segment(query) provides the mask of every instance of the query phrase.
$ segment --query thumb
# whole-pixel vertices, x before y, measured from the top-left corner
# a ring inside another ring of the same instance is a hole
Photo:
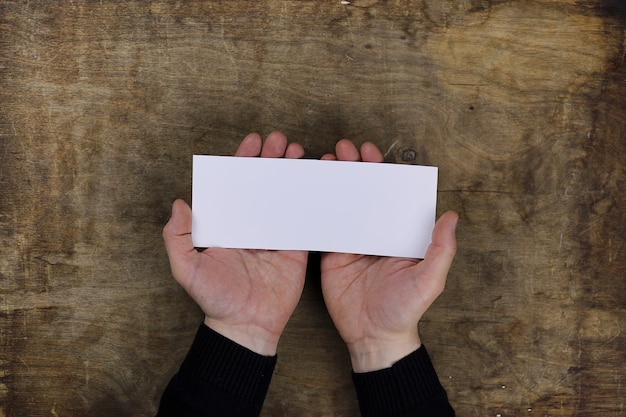
[[[448,211],[442,215],[436,223],[432,235],[432,241],[427,250],[424,260],[418,264],[422,274],[432,286],[432,290],[436,293],[435,297],[439,295],[443,290],[448,272],[455,255],[457,247],[456,242],[455,231],[458,220],[458,214],[453,211]]]
[[[192,215],[191,210],[186,202],[179,199],[174,202],[172,208],[172,215],[170,219],[163,229],[163,239],[173,272],[181,259],[185,257],[194,250],[191,234]]]

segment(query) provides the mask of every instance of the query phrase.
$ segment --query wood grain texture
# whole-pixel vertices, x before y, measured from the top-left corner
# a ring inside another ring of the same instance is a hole
[[[280,130],[304,145],[309,158],[319,157],[343,137],[377,143],[389,162],[430,164],[440,166],[439,212],[452,208],[460,212],[459,249],[445,292],[424,318],[420,331],[459,416],[625,416],[626,378],[626,269],[625,174],[626,134],[626,11],[620,1],[406,1],[353,0],[347,6],[337,1],[61,1],[0,1],[0,411],[0,416],[153,416],[163,388],[177,368],[201,319],[198,309],[172,279],[160,235],[174,198],[189,198],[192,153],[232,154],[246,132]],[[347,353],[325,310],[319,286],[319,271],[312,265],[303,297],[281,340],[278,363],[263,416],[358,416]]]

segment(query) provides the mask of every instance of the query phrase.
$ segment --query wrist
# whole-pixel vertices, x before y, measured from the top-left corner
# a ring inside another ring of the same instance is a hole
[[[421,342],[418,335],[406,336],[402,337],[390,338],[382,340],[373,338],[363,338],[353,343],[348,343],[348,348],[350,355],[353,371],[356,373],[362,373],[375,371],[390,368],[397,362],[420,348]]]
[[[265,356],[276,356],[278,343],[280,336],[259,327],[247,324],[226,324],[205,316],[204,324],[208,327],[225,337],[255,353]]]

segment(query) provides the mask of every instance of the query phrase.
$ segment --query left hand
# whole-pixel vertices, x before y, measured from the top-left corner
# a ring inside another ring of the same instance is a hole
[[[199,252],[194,248],[191,236],[191,209],[183,200],[176,200],[173,205],[172,216],[162,232],[173,275],[176,280],[205,312],[205,324],[222,335],[255,352],[267,356],[275,355],[280,336],[299,300],[304,286],[307,258],[307,251],[280,251],[209,248]],[[235,156],[244,157],[272,157],[301,158],[304,154],[303,146],[293,143],[288,145],[286,137],[280,131],[269,134],[264,144],[259,134],[250,134],[240,144]]]

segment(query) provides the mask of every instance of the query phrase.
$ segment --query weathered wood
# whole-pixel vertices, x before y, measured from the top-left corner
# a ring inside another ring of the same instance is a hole
[[[626,338],[625,186],[626,122],[626,11],[619,1],[443,2],[428,0],[399,3],[372,0],[338,1],[199,1],[105,2],[0,1],[0,337],[0,416],[153,416],[162,390],[184,356],[200,318],[199,311],[171,278],[160,234],[174,198],[189,198],[192,153],[232,154],[246,132],[280,130],[304,145],[309,157],[320,157],[341,137],[377,143],[390,162],[431,164],[440,166],[439,208],[460,211],[459,250],[446,291],[423,320],[421,332],[459,416],[625,416]],[[347,354],[323,306],[318,275],[312,267],[301,302],[281,341],[279,362],[264,409],[264,416],[358,416]]]

